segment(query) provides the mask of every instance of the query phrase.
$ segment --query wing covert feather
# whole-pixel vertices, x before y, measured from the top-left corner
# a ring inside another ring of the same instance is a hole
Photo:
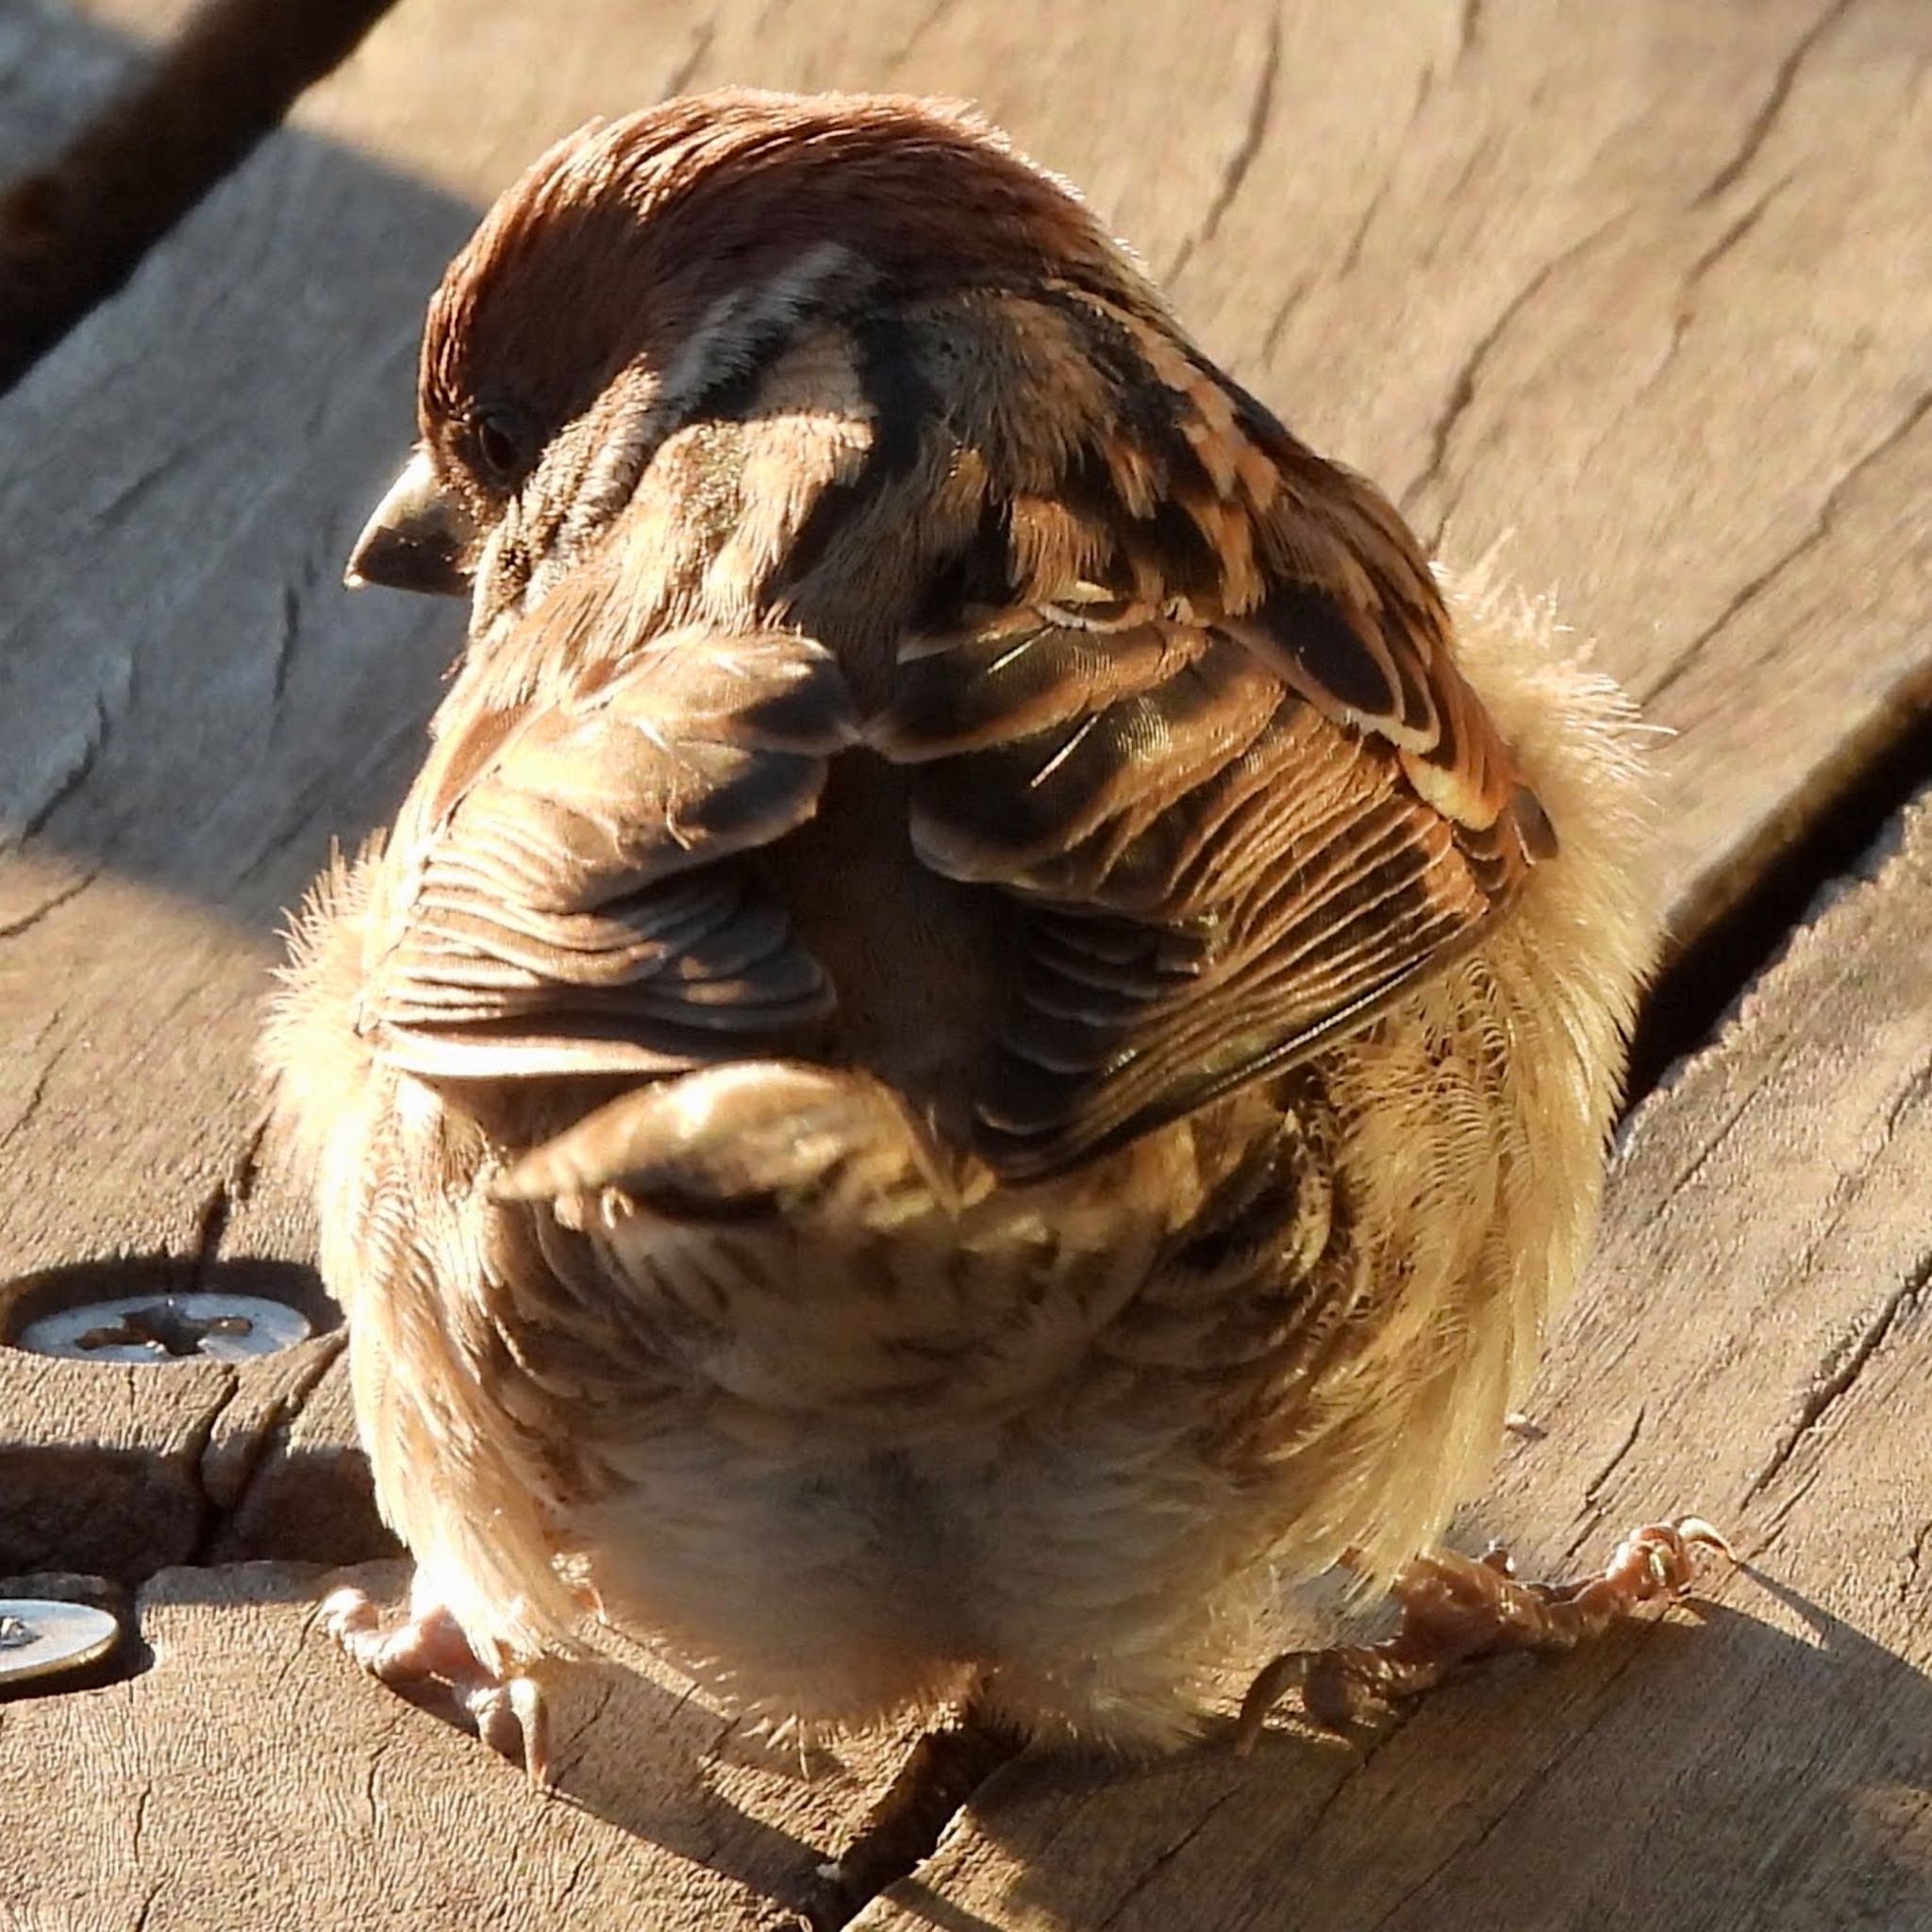
[[[1084,630],[1035,618],[1031,628],[961,637],[949,649],[928,640],[902,661],[899,698],[867,736],[888,757],[916,767],[911,837],[923,859],[947,876],[1001,887],[1028,908],[1025,965],[1001,1038],[979,1075],[977,1111],[986,1157],[1011,1178],[1036,1177],[1129,1139],[1312,1052],[1472,938],[1512,889],[1514,869],[1489,861],[1494,837],[1457,825],[1415,790],[1398,746],[1333,718],[1227,628],[1156,617],[1114,633]]]
[[[756,1048],[824,1012],[833,994],[815,960],[792,939],[783,908],[743,860],[812,815],[831,755],[852,736],[849,697],[834,661],[818,644],[784,632],[736,635],[695,626],[656,638],[620,663],[581,676],[558,700],[505,715],[459,684],[441,714],[451,723],[405,808],[362,1010],[392,1061],[431,1077],[666,1071]]]

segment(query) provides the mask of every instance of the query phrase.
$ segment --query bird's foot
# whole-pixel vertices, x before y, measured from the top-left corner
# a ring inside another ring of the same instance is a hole
[[[454,1616],[443,1607],[413,1602],[405,1620],[386,1627],[379,1607],[360,1589],[345,1587],[333,1591],[321,1607],[325,1624],[351,1656],[383,1684],[475,1734],[493,1750],[524,1767],[532,1783],[545,1790],[551,1785],[547,1710],[539,1683],[527,1675],[500,1676],[482,1662]]]
[[[1722,1533],[1698,1518],[1645,1525],[1625,1538],[1603,1573],[1560,1586],[1519,1581],[1507,1553],[1496,1547],[1478,1559],[1444,1552],[1421,1555],[1403,1567],[1391,1589],[1403,1615],[1397,1634],[1380,1643],[1284,1655],[1261,1670],[1244,1698],[1232,1740],[1237,1754],[1251,1752],[1272,1709],[1291,1684],[1299,1680],[1307,1712],[1322,1724],[1341,1729],[1372,1708],[1423,1694],[1468,1660],[1510,1651],[1562,1653],[1599,1636],[1645,1602],[1677,1600],[1694,1580],[1700,1552],[1732,1555]]]

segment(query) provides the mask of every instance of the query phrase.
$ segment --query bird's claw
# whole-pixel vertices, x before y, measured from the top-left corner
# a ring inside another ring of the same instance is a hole
[[[533,1784],[547,1790],[552,1783],[547,1707],[539,1682],[526,1674],[500,1675],[483,1664],[454,1617],[441,1606],[414,1607],[403,1621],[386,1627],[382,1610],[365,1592],[352,1586],[335,1590],[320,1607],[324,1625],[349,1655],[378,1680],[414,1702],[474,1732],[487,1745],[524,1769]]]
[[[1707,1551],[1734,1560],[1729,1541],[1703,1518],[1687,1517],[1645,1525],[1625,1538],[1600,1574],[1564,1585],[1519,1582],[1507,1552],[1494,1545],[1479,1558],[1427,1552],[1405,1566],[1391,1590],[1403,1613],[1397,1634],[1379,1643],[1279,1656],[1256,1675],[1235,1724],[1231,1745],[1238,1756],[1251,1753],[1271,1710],[1297,1680],[1309,1716],[1329,1728],[1344,1728],[1372,1707],[1422,1694],[1471,1659],[1509,1651],[1562,1653],[1595,1638],[1643,1603],[1677,1600],[1695,1580],[1700,1555]]]

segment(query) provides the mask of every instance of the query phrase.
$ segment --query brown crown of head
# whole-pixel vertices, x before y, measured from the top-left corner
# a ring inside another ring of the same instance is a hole
[[[960,105],[903,96],[798,96],[734,90],[683,98],[614,122],[593,122],[557,143],[501,198],[451,265],[430,305],[421,360],[420,418],[429,440],[491,408],[513,409],[550,428],[567,420],[632,360],[670,361],[721,301],[816,263],[820,291],[912,299],[954,287],[1023,282],[1047,273],[1151,316],[1161,306],[1072,190],[1019,158],[997,133]]]

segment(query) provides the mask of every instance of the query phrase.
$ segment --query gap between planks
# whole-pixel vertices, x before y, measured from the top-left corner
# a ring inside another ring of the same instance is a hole
[[[393,0],[208,0],[181,21],[178,0],[155,0],[132,18],[160,25],[167,37],[159,51],[136,59],[131,78],[59,150],[0,186],[0,392],[125,280],[150,248],[278,124],[293,99],[345,58]]]

